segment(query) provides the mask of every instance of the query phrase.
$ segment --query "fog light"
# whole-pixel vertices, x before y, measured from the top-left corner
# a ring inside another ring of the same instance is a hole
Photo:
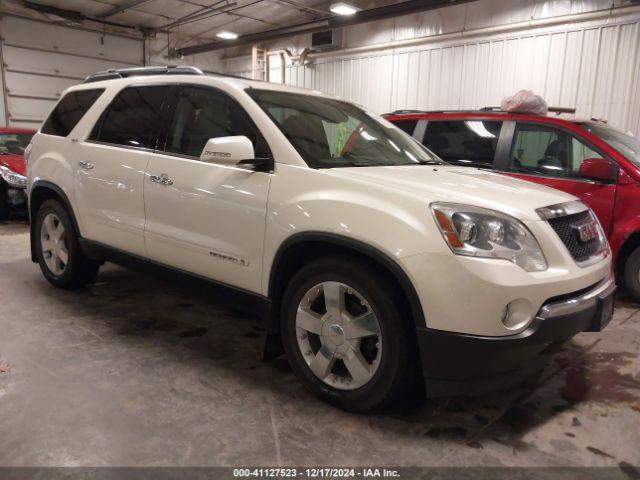
[[[504,326],[510,330],[520,330],[527,326],[532,321],[534,314],[532,305],[527,299],[516,299],[506,305],[502,311],[501,319]]]

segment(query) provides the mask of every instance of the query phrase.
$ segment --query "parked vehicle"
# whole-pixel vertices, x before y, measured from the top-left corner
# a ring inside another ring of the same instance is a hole
[[[0,222],[6,220],[12,211],[27,211],[26,198],[26,167],[23,154],[26,148],[35,132],[31,130],[11,128],[0,128]]]
[[[492,169],[523,179],[559,189],[579,197],[595,212],[608,237],[613,253],[615,273],[635,299],[640,300],[640,188],[640,140],[614,129],[601,121],[569,119],[559,117],[509,113],[487,110],[462,112],[397,112],[385,117],[410,134],[447,162],[456,165]],[[526,198],[527,193],[523,192],[520,197]]]
[[[200,72],[192,67],[170,67],[103,72],[68,90],[32,142],[28,162],[32,257],[52,285],[71,289],[92,281],[104,260],[151,265],[215,282],[260,302],[267,322],[267,354],[279,353],[282,346],[294,370],[309,389],[330,402],[350,410],[365,410],[386,405],[413,389],[420,374],[425,377],[427,394],[475,393],[516,384],[541,366],[555,346],[581,331],[601,331],[611,318],[615,285],[611,275],[610,249],[595,216],[585,204],[565,193],[493,173],[445,165],[389,122],[352,104],[318,92]]]

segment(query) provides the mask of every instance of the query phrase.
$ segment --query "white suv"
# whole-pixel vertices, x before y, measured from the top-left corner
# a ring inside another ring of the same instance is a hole
[[[554,347],[579,332],[602,330],[611,317],[614,289],[609,246],[591,210],[568,194],[489,172],[447,165],[396,127],[369,111],[323,93],[217,75],[206,75],[191,67],[166,67],[101,72],[67,91],[33,140],[28,153],[28,184],[32,230],[32,256],[52,284],[66,289],[91,282],[103,261],[149,264],[204,279],[258,300],[268,325],[265,344],[268,355],[284,353],[306,386],[323,398],[350,410],[366,410],[387,404],[425,381],[428,396],[477,392],[515,384],[540,367]]]

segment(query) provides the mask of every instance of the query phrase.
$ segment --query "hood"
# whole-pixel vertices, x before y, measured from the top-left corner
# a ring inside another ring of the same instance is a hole
[[[491,209],[502,212],[523,220],[541,220],[534,210],[538,208],[574,200],[576,197],[554,189],[489,171],[465,167],[458,167],[446,165],[418,165],[412,166],[337,168],[331,170],[332,174],[345,178],[350,178],[401,191],[424,198],[427,202],[442,201],[472,205]]]
[[[23,155],[11,154],[0,155],[0,165],[8,168],[14,172],[24,176],[26,176],[26,163],[24,159]]]

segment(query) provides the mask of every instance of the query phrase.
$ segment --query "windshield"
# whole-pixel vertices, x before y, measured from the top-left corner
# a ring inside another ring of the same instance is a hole
[[[382,118],[366,112],[348,103],[317,96],[265,90],[250,90],[246,91],[271,118],[281,130],[311,168],[355,167],[433,164],[442,163],[438,158],[404,132]]]
[[[589,122],[581,124],[584,129],[602,139],[636,165],[640,167],[640,140],[632,136],[607,126]]]
[[[34,135],[30,133],[0,133],[0,154],[3,155],[12,154],[23,155],[26,148]]]

